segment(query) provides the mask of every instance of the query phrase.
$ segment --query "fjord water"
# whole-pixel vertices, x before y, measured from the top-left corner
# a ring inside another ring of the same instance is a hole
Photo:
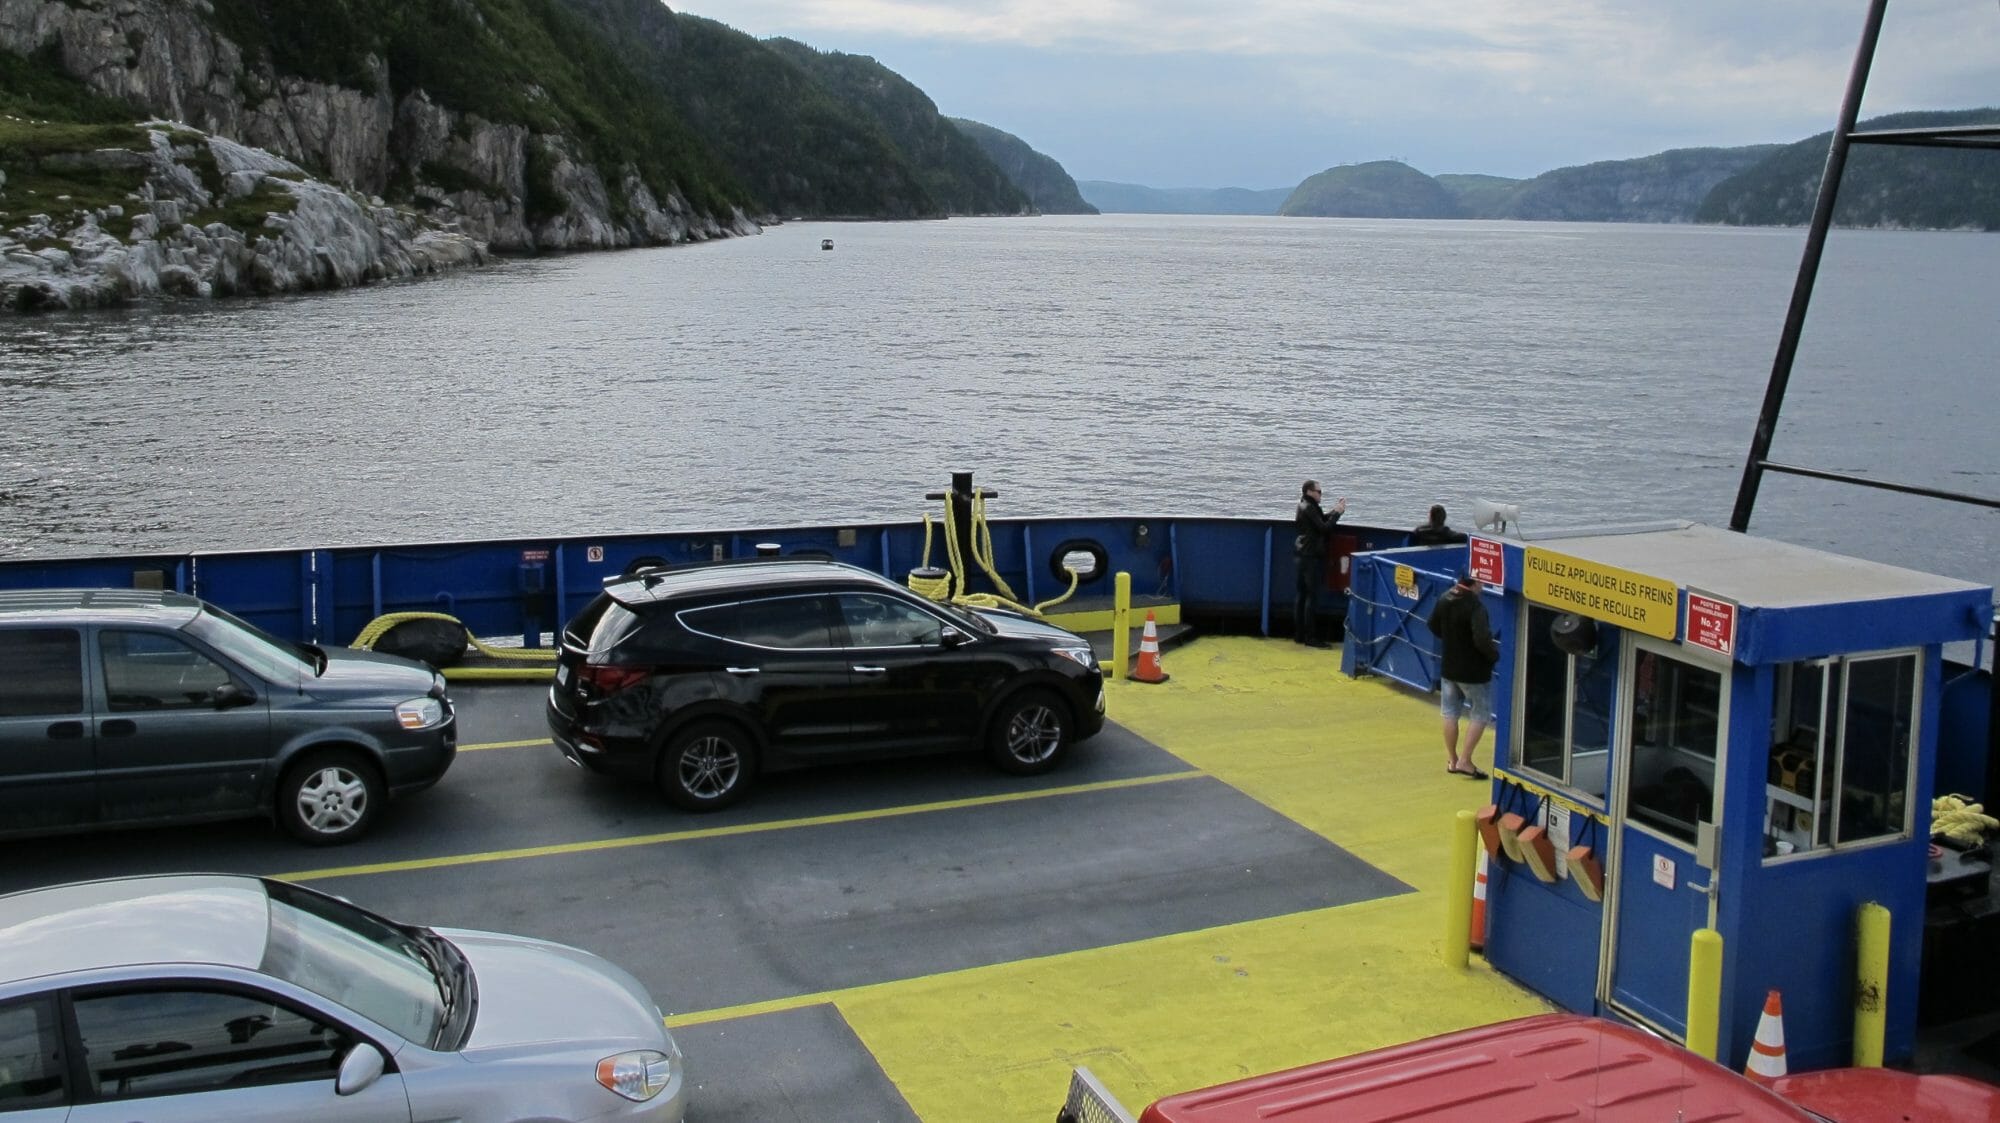
[[[1000,490],[996,515],[1119,512],[1286,516],[1304,476],[1321,477],[1357,521],[1403,527],[1441,500],[1465,526],[1474,497],[1519,503],[1527,530],[1676,518],[1726,524],[1804,241],[1803,230],[1119,215],[884,224],[794,224],[698,246],[511,261],[440,279],[278,299],[245,299],[0,321],[0,556],[288,546],[913,518],[955,467]],[[1834,232],[1773,454],[1782,461],[1988,495],[2000,494],[1991,373],[1999,336],[2000,242],[1972,233]],[[1783,476],[1766,477],[1754,531],[1983,582],[2000,577],[2000,518],[1994,512]]]

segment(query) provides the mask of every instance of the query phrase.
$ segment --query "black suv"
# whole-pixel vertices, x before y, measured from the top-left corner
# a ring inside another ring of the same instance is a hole
[[[395,656],[282,641],[198,598],[171,592],[107,589],[0,590],[0,836],[273,813],[288,832],[310,844],[343,843],[363,835],[388,797],[424,788],[443,776],[456,752],[455,715],[442,677],[428,666]]]
[[[763,769],[824,761],[984,746],[998,767],[1022,775],[1054,768],[1072,743],[1097,733],[1105,721],[1101,669],[1086,639],[1014,613],[937,604],[867,570],[826,560],[785,558],[648,571],[615,580],[567,626],[547,710],[555,743],[571,761],[593,770],[657,784],[667,799],[690,811],[725,807],[743,796]]]

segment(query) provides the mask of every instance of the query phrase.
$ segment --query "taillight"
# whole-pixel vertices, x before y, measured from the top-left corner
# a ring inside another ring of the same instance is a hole
[[[651,673],[648,667],[614,666],[585,663],[578,667],[579,682],[600,696],[608,696],[622,691],[643,681]]]

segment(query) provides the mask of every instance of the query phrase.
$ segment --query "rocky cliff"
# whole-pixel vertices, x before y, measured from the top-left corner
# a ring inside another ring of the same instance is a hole
[[[31,214],[0,236],[0,308],[21,311],[90,307],[161,294],[196,297],[342,287],[482,262],[488,253],[480,240],[435,226],[416,215],[312,179],[289,160],[162,120],[133,128],[133,144],[51,156],[35,163],[34,171],[130,185],[123,202],[73,209],[74,196],[55,196],[48,211]]]
[[[251,53],[220,31],[209,0],[0,0],[0,51],[51,66],[100,100],[155,119],[144,142],[64,160],[36,156],[32,121],[0,118],[0,177],[13,175],[15,190],[0,184],[0,300],[8,307],[90,305],[158,292],[213,294],[344,285],[482,260],[488,251],[596,249],[681,242],[758,231],[738,206],[698,209],[665,176],[593,153],[577,135],[493,120],[440,104],[424,88],[397,88],[381,55],[365,54],[344,83],[280,72],[269,53]],[[131,180],[129,196],[84,207],[68,190],[34,195],[35,178],[102,180],[108,175]],[[222,166],[221,184],[204,186],[189,160]],[[201,226],[188,228],[181,216],[221,209]],[[275,209],[259,213],[250,203],[269,198]]]

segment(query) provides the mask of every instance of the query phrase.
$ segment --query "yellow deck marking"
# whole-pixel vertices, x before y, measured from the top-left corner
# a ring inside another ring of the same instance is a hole
[[[1161,1095],[1550,1008],[1478,961],[1464,971],[1444,968],[1438,956],[1447,847],[1454,813],[1487,802],[1489,786],[1445,773],[1436,702],[1380,680],[1350,680],[1339,674],[1337,654],[1252,638],[1203,638],[1167,654],[1168,684],[1111,683],[1109,703],[1114,720],[1417,889],[1414,893],[1118,945],[725,1011],[676,1015],[681,1024],[831,1000],[924,1123],[1024,1123],[1053,1117],[1074,1064],[1087,1064],[1134,1112]],[[1491,733],[1478,758],[1491,761]]]
[[[548,738],[470,744],[461,744],[458,748],[458,752],[469,752],[499,749],[552,745],[552,741]]]
[[[878,809],[747,824],[479,852],[301,871],[274,875],[280,881],[304,881],[441,868],[602,851],[871,820],[1121,789],[1203,777],[1198,769],[1165,774]]]

